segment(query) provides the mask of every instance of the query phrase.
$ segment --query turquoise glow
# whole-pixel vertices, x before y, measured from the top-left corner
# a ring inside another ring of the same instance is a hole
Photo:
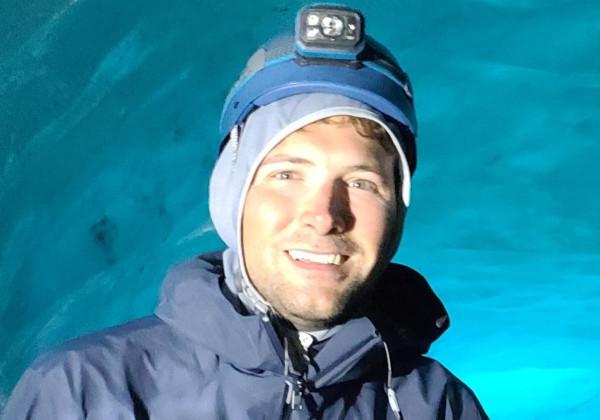
[[[419,160],[403,242],[395,259],[421,270],[446,304],[452,319],[452,328],[432,347],[432,353],[474,389],[493,419],[600,419],[600,212],[600,7],[594,1],[473,0],[441,1],[348,1],[366,14],[368,31],[389,47],[412,77],[419,121]],[[153,308],[164,272],[170,264],[222,245],[212,229],[206,203],[208,176],[218,145],[218,124],[222,101],[250,53],[272,33],[291,28],[301,1],[205,2],[192,1],[6,0],[0,3],[0,338],[0,408],[24,369],[38,353],[68,338],[149,313]]]

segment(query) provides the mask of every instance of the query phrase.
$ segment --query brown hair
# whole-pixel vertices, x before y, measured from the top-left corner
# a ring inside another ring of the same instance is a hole
[[[397,151],[386,129],[379,123],[369,119],[352,116],[343,116],[333,116],[318,121],[327,124],[336,124],[341,125],[351,123],[354,128],[361,136],[373,139],[379,142],[386,152],[396,155]]]

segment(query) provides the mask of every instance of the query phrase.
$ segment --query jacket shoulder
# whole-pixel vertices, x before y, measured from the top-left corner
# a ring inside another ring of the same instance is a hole
[[[407,409],[416,413],[431,413],[432,418],[447,419],[476,420],[485,420],[489,418],[473,391],[447,368],[436,360],[427,357],[421,356],[411,372],[396,378],[397,382],[396,388],[399,401],[410,401],[411,405]]]
[[[149,316],[71,340],[39,356],[24,373],[13,390],[4,408],[2,420],[29,419],[33,420],[50,418],[77,419],[85,417],[85,393],[91,389],[100,394],[107,389],[112,394],[126,395],[127,391],[119,389],[127,386],[127,380],[123,379],[134,366],[144,360],[144,354],[153,353],[169,333],[168,328],[161,320],[154,316]]]

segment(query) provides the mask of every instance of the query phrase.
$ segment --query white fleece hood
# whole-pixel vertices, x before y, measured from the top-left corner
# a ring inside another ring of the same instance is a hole
[[[224,266],[229,287],[236,292],[248,307],[264,315],[268,312],[270,306],[253,286],[247,274],[241,243],[241,228],[243,207],[248,189],[260,164],[269,152],[291,133],[307,125],[332,116],[353,116],[372,120],[377,122],[385,128],[398,151],[402,183],[396,187],[400,193],[398,199],[398,208],[408,207],[410,199],[410,170],[396,128],[386,120],[382,114],[362,103],[341,95],[321,93],[307,93],[288,97],[258,108],[247,119],[243,126],[234,128],[227,143],[217,161],[210,180],[209,203],[211,218],[219,235],[229,248],[224,255]]]

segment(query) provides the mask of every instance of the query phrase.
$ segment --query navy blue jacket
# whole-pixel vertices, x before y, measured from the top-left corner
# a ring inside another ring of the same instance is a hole
[[[391,264],[381,280],[373,308],[368,308],[365,315],[348,321],[330,338],[323,343],[300,378],[301,403],[294,408],[287,404],[290,376],[284,374],[284,350],[272,322],[247,312],[225,284],[220,253],[201,257],[172,269],[163,286],[161,300],[154,315],[71,341],[60,348],[37,359],[21,378],[5,407],[2,420],[149,419],[157,420],[238,419],[414,419],[487,419],[473,392],[437,362],[422,355],[449,324],[446,312],[422,277],[407,267]],[[394,414],[386,389],[388,385],[399,406],[400,414]],[[388,363],[384,341],[390,356]]]

